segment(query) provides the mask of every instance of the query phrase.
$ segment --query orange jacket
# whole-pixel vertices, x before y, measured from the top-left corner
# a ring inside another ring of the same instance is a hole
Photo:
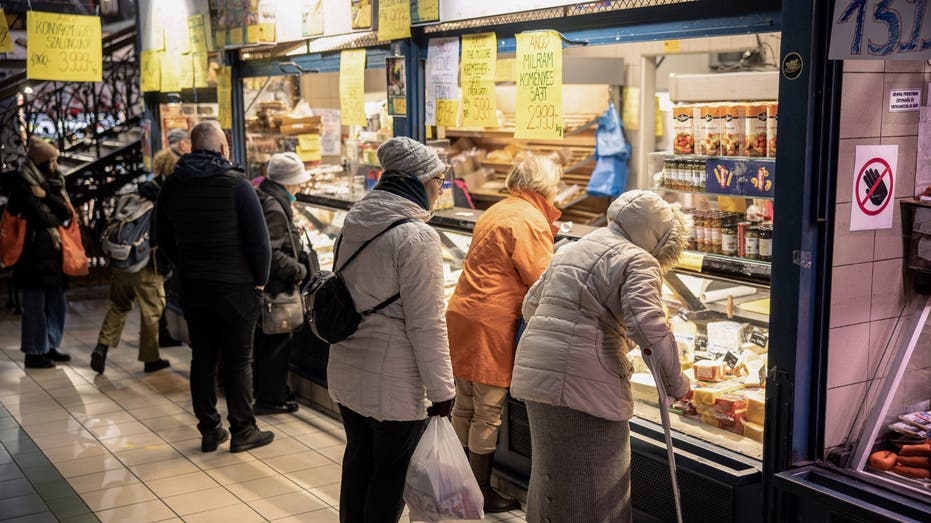
[[[510,385],[516,347],[515,337],[523,299],[529,288],[541,276],[552,258],[556,228],[554,221],[562,214],[541,195],[534,193],[521,193],[512,195],[490,207],[477,221],[462,272],[446,313],[449,343],[454,375],[458,378],[504,388]]]

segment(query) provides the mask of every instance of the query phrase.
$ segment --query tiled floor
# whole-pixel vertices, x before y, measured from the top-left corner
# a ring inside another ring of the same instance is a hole
[[[230,454],[226,443],[216,453],[202,454],[188,387],[190,352],[186,347],[162,349],[162,357],[171,360],[172,368],[146,376],[136,358],[138,343],[138,316],[130,315],[121,345],[109,353],[105,375],[96,375],[87,364],[107,305],[105,300],[86,300],[71,302],[63,349],[72,355],[72,364],[46,370],[23,370],[19,342],[19,319],[6,309],[0,312],[0,403],[9,416],[0,408],[0,439],[6,449],[0,456],[0,521],[66,521],[131,521],[141,523],[156,521],[300,521],[321,523],[338,521],[340,462],[345,439],[340,423],[306,407],[294,415],[259,418],[260,426],[276,431],[274,444],[241,454]],[[522,522],[524,513],[490,515],[486,520]]]

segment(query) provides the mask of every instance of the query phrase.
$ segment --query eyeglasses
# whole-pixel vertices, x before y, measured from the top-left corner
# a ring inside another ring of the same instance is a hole
[[[432,179],[437,182],[438,186],[441,190],[445,182],[445,177],[443,176],[437,176]]]

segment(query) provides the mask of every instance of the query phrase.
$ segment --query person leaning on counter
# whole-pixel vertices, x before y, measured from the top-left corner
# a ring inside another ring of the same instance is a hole
[[[453,424],[461,443],[468,454],[471,467],[485,498],[484,511],[491,513],[504,512],[520,508],[517,501],[499,496],[490,486],[493,459],[504,404],[511,381],[521,304],[528,290],[544,271],[553,255],[556,227],[554,223],[561,213],[553,204],[562,170],[550,159],[540,156],[530,156],[512,169],[505,182],[511,195],[490,207],[477,221],[461,275],[446,314],[457,399],[453,412]]]

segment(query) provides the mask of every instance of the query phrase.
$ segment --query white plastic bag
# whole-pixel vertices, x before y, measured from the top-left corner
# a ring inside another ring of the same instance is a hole
[[[413,454],[408,468],[403,497],[410,510],[410,520],[434,523],[445,520],[483,519],[484,498],[469,465],[468,460],[448,418],[434,415],[430,421]]]

